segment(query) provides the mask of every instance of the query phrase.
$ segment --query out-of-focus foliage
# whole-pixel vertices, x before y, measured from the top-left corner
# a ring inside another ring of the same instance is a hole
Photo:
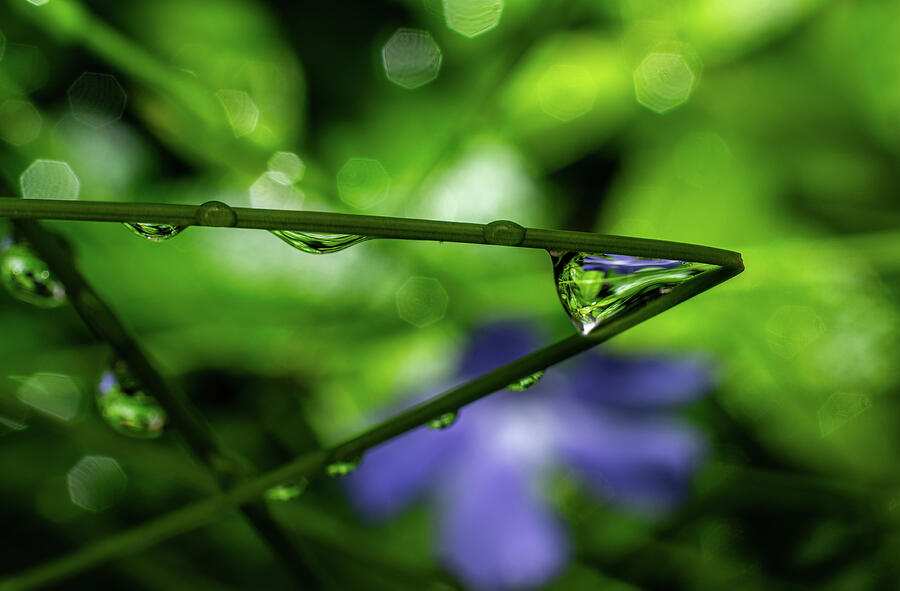
[[[194,203],[215,199],[242,206],[299,208],[484,222],[500,218],[537,226],[686,241],[741,251],[748,269],[743,275],[624,334],[607,347],[631,354],[703,354],[718,364],[717,390],[686,413],[709,438],[709,458],[684,506],[662,517],[637,516],[600,504],[561,473],[545,493],[573,535],[572,563],[549,589],[893,588],[900,580],[898,342],[900,279],[900,3],[877,0],[487,1],[426,0],[302,2],[231,0],[116,2],[105,0],[2,0],[0,15],[0,167],[7,196]],[[573,333],[559,304],[547,253],[522,249],[398,241],[366,241],[333,255],[306,255],[266,232],[196,227],[160,244],[137,238],[119,224],[59,223],[81,269],[166,372],[182,383],[220,438],[263,470],[366,426],[410,393],[439,388],[451,378],[471,327],[491,320],[525,319],[557,337]],[[3,576],[211,494],[215,485],[169,430],[153,441],[124,437],[106,425],[92,402],[110,355],[70,308],[37,309],[0,293],[0,455]],[[420,589],[446,579],[432,548],[432,514],[419,507],[378,528],[361,525],[336,484],[319,478],[297,498],[271,502],[277,519],[313,553],[335,589]],[[286,574],[237,514],[73,581],[61,588],[291,588]]]

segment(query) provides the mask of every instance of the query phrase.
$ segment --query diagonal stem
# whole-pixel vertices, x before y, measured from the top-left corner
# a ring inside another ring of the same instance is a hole
[[[723,268],[701,273],[663,296],[628,314],[601,326],[588,336],[572,336],[494,370],[465,384],[458,386],[370,428],[355,436],[328,449],[308,453],[287,464],[214,497],[188,506],[29,570],[0,582],[0,591],[22,591],[36,588],[56,582],[119,557],[140,551],[165,540],[209,523],[221,512],[252,502],[273,486],[320,472],[330,462],[356,457],[370,448],[422,425],[434,417],[459,408],[486,396],[525,376],[548,367],[591,348],[648,319],[734,276],[741,271],[734,269]]]
[[[208,425],[192,406],[177,386],[165,380],[118,318],[96,293],[76,268],[71,253],[60,237],[44,229],[34,220],[17,220],[15,224],[16,229],[37,252],[64,284],[73,307],[97,338],[108,343],[118,357],[123,360],[150,394],[156,398],[166,411],[174,427],[184,439],[192,453],[212,471],[220,486],[226,488],[232,486],[244,478],[240,466],[230,453],[219,444]],[[258,534],[291,573],[297,584],[306,589],[318,588],[317,579],[285,534],[271,518],[264,503],[259,501],[242,507],[242,512]]]

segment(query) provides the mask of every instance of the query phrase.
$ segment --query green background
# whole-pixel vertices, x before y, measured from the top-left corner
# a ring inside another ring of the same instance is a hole
[[[897,304],[900,285],[900,165],[900,2],[693,0],[683,2],[506,0],[498,26],[470,39],[448,28],[439,1],[281,3],[261,0],[48,1],[5,0],[0,8],[5,51],[0,62],[0,101],[30,101],[41,121],[0,114],[5,194],[19,195],[19,175],[38,157],[68,162],[80,181],[80,199],[198,204],[213,199],[244,206],[275,151],[296,152],[308,168],[289,196],[308,209],[484,222],[507,217],[525,225],[684,241],[740,251],[746,273],[618,337],[608,348],[633,353],[707,354],[721,369],[715,392],[687,413],[712,440],[712,452],[687,505],[667,518],[649,522],[613,511],[561,485],[552,498],[576,537],[576,557],[553,589],[892,588],[900,581]],[[321,258],[296,251],[263,231],[193,228],[164,245],[140,240],[117,224],[53,223],[73,243],[80,268],[168,375],[178,378],[220,437],[262,469],[274,468],[304,450],[304,427],[324,444],[354,432],[419,385],[447,380],[472,326],[495,319],[526,318],[556,337],[572,334],[555,292],[549,260],[538,250],[378,240]],[[5,402],[0,432],[0,573],[10,574],[213,493],[213,481],[171,432],[153,442],[128,439],[109,430],[93,409],[94,386],[109,357],[70,308],[42,311],[0,294],[0,394]],[[279,521],[308,543],[339,589],[418,589],[442,578],[430,548],[430,516],[424,506],[379,529],[359,524],[335,483],[318,479],[300,499],[272,507]],[[290,582],[236,513],[214,524],[70,581],[67,588],[289,588]],[[428,30],[443,54],[438,78],[413,91],[393,84],[386,76],[381,50],[399,27]],[[635,92],[644,58],[652,51],[682,54],[693,76],[688,99],[662,114],[642,106]],[[69,500],[66,473],[85,455],[115,457],[128,479],[105,512],[84,511]],[[113,74],[128,96],[122,119],[95,129],[76,120],[67,90],[84,71]],[[43,373],[70,376],[67,387],[44,394],[45,406],[64,405],[65,420],[16,402],[24,376]],[[377,176],[358,209],[340,172],[352,158],[376,159],[389,179]],[[223,89],[247,92],[260,114],[252,132],[240,133],[215,93]],[[402,294],[416,277],[430,278],[424,293]]]

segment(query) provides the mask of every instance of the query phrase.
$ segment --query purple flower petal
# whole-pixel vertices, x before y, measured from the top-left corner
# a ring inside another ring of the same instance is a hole
[[[529,472],[520,464],[487,451],[483,454],[474,446],[446,481],[440,496],[441,504],[439,534],[439,548],[446,565],[469,587],[479,590],[505,590],[539,587],[551,579],[564,567],[568,557],[568,541],[566,535],[545,504],[534,492]]]
[[[447,429],[436,431],[423,426],[388,441],[368,451],[357,469],[343,480],[353,504],[365,518],[376,521],[388,519],[396,515],[417,498],[430,484],[436,474],[445,468],[444,463],[448,461],[448,456],[459,444],[464,429],[457,423]]]
[[[495,323],[476,329],[468,346],[463,355],[460,365],[460,376],[467,379],[481,375],[534,351],[538,348],[538,337],[528,324],[522,322],[508,321]]]
[[[586,256],[582,267],[587,271],[614,271],[620,275],[629,275],[641,270],[649,268],[662,269],[669,269],[679,267],[685,263],[681,261],[662,259],[650,259],[624,255],[607,254]]]
[[[671,419],[643,418],[587,411],[578,404],[569,403],[556,407],[559,424],[557,446],[558,452],[576,473],[596,492],[622,505],[653,511],[663,510],[682,500],[688,489],[689,481],[703,456],[705,446],[700,434],[686,425]]]
[[[697,360],[644,357],[619,357],[596,354],[586,355],[572,375],[571,394],[582,401],[622,408],[647,409],[654,407],[671,407],[691,402],[707,393],[712,385],[712,372],[709,364]]]

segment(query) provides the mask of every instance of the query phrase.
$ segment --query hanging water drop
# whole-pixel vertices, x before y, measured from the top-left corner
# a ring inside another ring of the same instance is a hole
[[[116,362],[113,368],[104,372],[98,387],[97,404],[103,418],[113,429],[122,434],[138,438],[149,439],[159,437],[162,433],[167,421],[166,413],[156,399],[143,391],[137,379],[132,375],[123,362]]]
[[[297,498],[302,495],[308,486],[309,482],[306,478],[302,478],[293,484],[284,484],[273,487],[267,490],[265,494],[265,499],[272,501],[288,501]]]
[[[564,252],[551,252],[557,288],[561,303],[580,333],[587,335],[599,325],[640,307],[656,299],[701,273],[720,268],[716,265],[663,259],[650,259],[624,255],[619,255]]]
[[[123,223],[127,228],[137,235],[153,242],[163,242],[181,233],[186,228],[183,226],[177,226],[169,224],[163,224],[136,222]]]
[[[516,391],[523,391],[530,388],[539,382],[545,373],[544,369],[524,377],[505,387],[507,390]]]
[[[450,412],[444,413],[427,422],[426,424],[430,429],[441,430],[448,428],[454,424],[458,417],[458,412]]]
[[[276,230],[271,232],[294,247],[304,252],[312,254],[326,254],[340,251],[369,239],[368,237],[356,235],[342,235],[322,234],[288,230]]]
[[[326,470],[327,475],[331,477],[342,477],[351,474],[358,466],[363,456],[360,454],[339,459],[327,465]]]
[[[0,280],[11,295],[22,301],[43,308],[54,308],[66,304],[66,293],[64,285],[53,275],[48,266],[31,248],[24,244],[15,243],[11,238],[7,237],[3,240],[0,253]]]

